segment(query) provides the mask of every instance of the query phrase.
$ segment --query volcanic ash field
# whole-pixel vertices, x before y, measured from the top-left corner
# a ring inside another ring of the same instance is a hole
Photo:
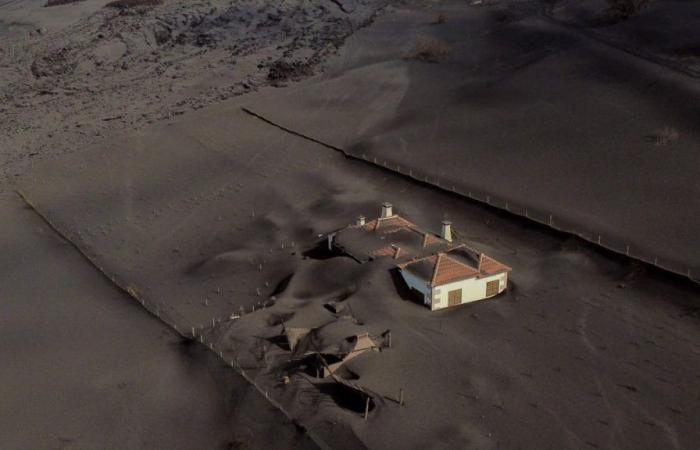
[[[0,291],[3,368],[0,372],[0,448],[24,448],[694,448],[700,439],[698,288],[698,135],[697,28],[688,24],[698,14],[692,2],[656,0],[633,12],[601,2],[327,1],[149,2],[87,0],[46,7],[42,0],[0,3],[0,209]],[[450,220],[455,238],[511,267],[507,291],[492,298],[434,312],[416,301],[390,255],[362,263],[327,247],[326,234],[355,223],[359,215],[374,220],[387,200],[400,216],[437,235],[444,220]]]

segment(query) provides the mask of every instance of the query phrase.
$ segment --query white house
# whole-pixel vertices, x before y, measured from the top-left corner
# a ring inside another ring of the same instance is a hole
[[[463,245],[459,245],[445,252],[441,252],[398,265],[401,274],[408,286],[418,297],[422,298],[424,304],[434,310],[458,305],[492,297],[504,291],[507,287],[509,267],[482,253],[477,253]]]
[[[433,310],[475,301],[495,296],[504,291],[507,286],[509,267],[480,252],[475,251],[463,243],[454,242],[451,223],[443,220],[440,234],[426,232],[408,220],[394,213],[391,203],[383,203],[380,217],[369,222],[361,215],[356,223],[327,235],[329,249],[335,249],[363,263],[382,257],[389,257],[395,260],[404,280],[416,297]]]

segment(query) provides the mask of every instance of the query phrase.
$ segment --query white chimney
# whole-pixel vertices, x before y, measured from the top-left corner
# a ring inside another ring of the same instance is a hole
[[[393,211],[392,204],[388,202],[384,202],[382,206],[382,210],[381,215],[382,218],[385,218],[393,216]]]
[[[452,242],[452,235],[451,222],[446,220],[442,221],[442,225],[441,236],[445,241]]]
[[[365,216],[361,215],[357,217],[356,224],[357,226],[361,226],[365,225]]]

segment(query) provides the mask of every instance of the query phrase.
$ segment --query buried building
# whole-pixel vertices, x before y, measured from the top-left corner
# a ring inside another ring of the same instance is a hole
[[[330,322],[314,328],[296,327],[288,327],[283,324],[283,331],[289,346],[291,364],[317,379],[314,383],[323,393],[329,394],[339,406],[357,412],[363,412],[366,420],[369,413],[384,397],[353,381],[360,378],[345,366],[348,362],[362,355],[380,351],[379,340],[365,332],[356,332],[360,330],[348,320]],[[352,334],[346,335],[352,329]]]
[[[383,203],[381,217],[368,222],[361,215],[356,223],[327,235],[329,249],[339,251],[362,263],[381,257],[390,257],[396,260],[399,271],[407,286],[423,304],[434,310],[493,297],[506,289],[511,268],[482,253],[471,248],[464,243],[453,241],[451,222],[443,221],[440,235],[424,231],[408,220],[393,213],[393,206],[389,203]]]
[[[367,332],[356,332],[347,336],[347,324],[356,327],[345,321],[333,322],[321,327],[312,328],[284,327],[284,334],[286,335],[291,353],[290,358],[297,361],[306,360],[311,371],[315,371],[318,378],[323,378],[333,375],[347,362],[368,351],[378,351],[380,347],[375,338],[371,337]]]
[[[482,253],[478,254],[472,251],[465,246],[458,246],[448,251],[439,253],[405,263],[399,265],[400,272],[410,289],[421,297],[425,305],[435,310],[492,297],[506,290],[510,268]]]

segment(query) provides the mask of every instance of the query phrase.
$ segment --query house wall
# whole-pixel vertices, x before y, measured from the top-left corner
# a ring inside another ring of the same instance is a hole
[[[462,289],[462,304],[480,300],[486,298],[486,287],[488,282],[495,280],[499,280],[499,286],[498,293],[503,292],[507,285],[507,273],[503,273],[487,277],[479,278],[472,278],[442,285],[433,288],[431,310],[446,308],[448,305],[448,293],[453,290],[458,289]]]
[[[405,270],[399,270],[402,276],[409,288],[413,288],[424,294],[424,304],[430,305],[431,297],[431,289],[426,282],[413,274],[409,271]]]

